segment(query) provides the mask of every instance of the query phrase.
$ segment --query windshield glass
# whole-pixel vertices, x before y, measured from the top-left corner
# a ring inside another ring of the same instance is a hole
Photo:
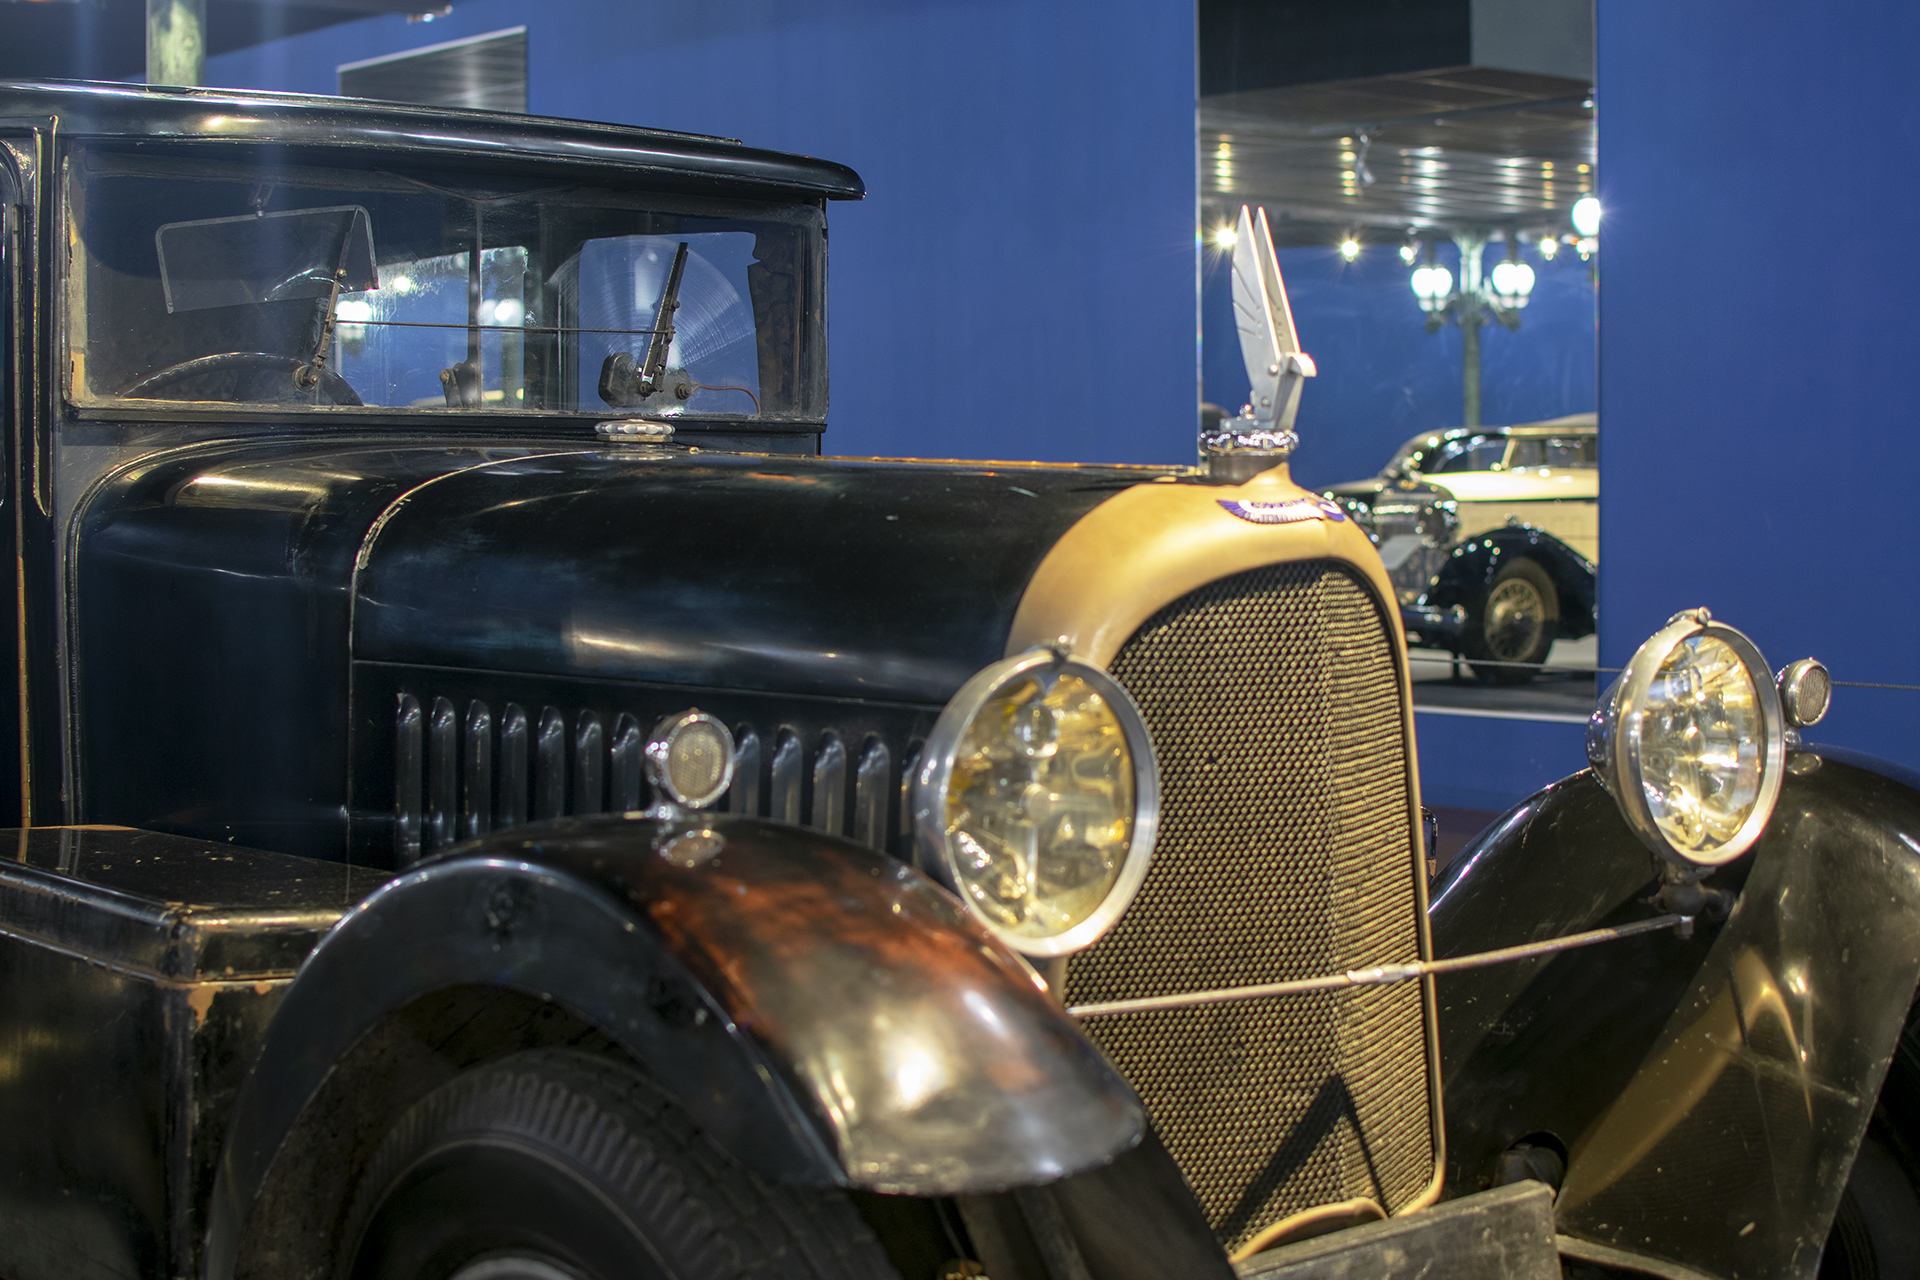
[[[637,414],[819,421],[824,417],[823,216],[816,207],[734,203],[613,190],[542,176],[426,172],[411,161],[334,168],[262,160],[251,163],[93,149],[76,152],[68,184],[72,253],[68,292],[72,398],[84,405],[194,403],[340,412]]]

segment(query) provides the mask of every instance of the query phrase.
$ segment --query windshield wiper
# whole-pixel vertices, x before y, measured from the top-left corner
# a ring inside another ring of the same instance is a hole
[[[673,317],[679,306],[678,295],[689,250],[689,242],[679,242],[661,298],[645,360],[637,370],[631,352],[614,352],[604,360],[598,387],[600,398],[612,408],[636,407],[664,388],[668,354],[675,332]],[[680,399],[686,399],[692,392],[691,384],[683,382],[674,388]]]
[[[327,304],[318,341],[312,359],[296,367],[292,374],[293,384],[304,391],[311,391],[318,387],[326,371],[326,355],[332,343],[336,324],[336,311],[345,276],[345,265],[343,260],[336,268],[329,289]]]

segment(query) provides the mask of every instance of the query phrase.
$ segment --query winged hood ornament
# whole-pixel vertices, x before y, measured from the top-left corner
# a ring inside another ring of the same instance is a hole
[[[1241,352],[1251,385],[1251,398],[1238,417],[1222,421],[1218,431],[1203,437],[1204,450],[1215,475],[1224,471],[1241,480],[1286,458],[1299,442],[1293,428],[1304,380],[1317,372],[1314,362],[1300,347],[1264,208],[1256,213],[1243,205],[1239,215],[1232,259],[1232,293]]]

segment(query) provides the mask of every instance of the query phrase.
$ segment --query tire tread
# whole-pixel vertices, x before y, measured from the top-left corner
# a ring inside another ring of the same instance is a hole
[[[749,1280],[804,1277],[808,1280],[899,1280],[872,1231],[841,1193],[790,1187],[762,1180],[719,1149],[661,1087],[624,1060],[567,1049],[541,1049],[518,1053],[464,1073],[411,1107],[376,1149],[354,1199],[343,1240],[353,1247],[388,1189],[424,1156],[465,1136],[508,1135],[568,1164],[601,1189],[643,1231],[662,1254],[684,1264],[692,1276]]]

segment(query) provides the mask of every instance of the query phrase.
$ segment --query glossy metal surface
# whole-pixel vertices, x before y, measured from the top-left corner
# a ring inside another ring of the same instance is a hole
[[[237,1258],[248,1210],[302,1107],[347,1048],[420,995],[470,983],[537,994],[602,1029],[656,1074],[721,1145],[767,1176],[920,1194],[984,1191],[1047,1180],[1103,1162],[1139,1141],[1145,1118],[1133,1093],[1044,994],[1031,971],[931,883],[898,862],[806,830],[704,814],[680,824],[608,817],[490,838],[424,864],[366,900],[316,950],[290,991],[240,1103],[215,1203],[216,1278]]]
[[[43,828],[0,832],[0,973],[5,977],[0,1036],[0,1272],[15,1280],[197,1274],[205,1195],[212,1182],[230,1106],[292,975],[316,942],[349,906],[385,878],[377,873],[145,832]]]
[[[1628,825],[1649,849],[1680,864],[1721,865],[1733,861],[1751,847],[1768,825],[1784,776],[1787,727],[1779,695],[1761,653],[1746,636],[1735,629],[1713,621],[1705,608],[1681,612],[1637,650],[1618,679],[1601,699],[1590,720],[1585,751],[1598,776],[1619,803]],[[1652,687],[1663,665],[1680,646],[1695,637],[1708,638],[1732,650],[1753,683],[1761,719],[1758,795],[1751,802],[1751,811],[1734,835],[1713,848],[1690,851],[1676,849],[1656,820],[1643,780],[1644,722],[1657,709],[1649,703]]]
[[[1131,834],[1122,866],[1107,895],[1093,912],[1063,933],[1042,939],[1003,932],[976,911],[979,922],[1016,950],[1042,957],[1063,956],[1091,945],[1117,921],[1146,879],[1159,822],[1159,773],[1150,736],[1134,699],[1105,672],[1052,650],[1036,649],[989,665],[967,682],[944,708],[923,748],[913,783],[913,818],[920,859],[973,910],[967,895],[959,887],[963,878],[956,862],[962,856],[948,832],[948,795],[958,749],[967,730],[988,702],[1030,673],[1064,672],[1091,685],[1119,721],[1132,766],[1134,807]]]
[[[1531,1135],[1550,1135],[1571,1154],[1557,1213],[1561,1232],[1727,1277],[1810,1276],[1920,976],[1920,796],[1900,771],[1842,752],[1813,748],[1788,775],[1771,825],[1747,858],[1717,872],[1708,885],[1740,890],[1731,918],[1685,939],[1669,934],[1439,980],[1451,1195],[1485,1184],[1499,1151]],[[1463,852],[1436,885],[1432,914],[1436,951],[1444,956],[1609,923],[1639,915],[1655,886],[1653,861],[1592,775],[1583,773],[1530,799]]]
[[[708,190],[724,185],[790,189],[838,200],[863,197],[864,185],[850,168],[829,162],[746,147],[726,139],[648,129],[499,113],[462,112],[458,128],[450,128],[444,108],[397,103],[251,91],[201,89],[153,95],[136,86],[14,83],[0,86],[0,116],[58,116],[63,136],[189,139],[215,145],[267,141],[290,147],[387,148],[505,160],[526,159],[637,170],[664,184],[699,182]]]
[[[1824,664],[1813,658],[1803,658],[1789,663],[1776,674],[1775,678],[1784,713],[1790,728],[1797,729],[1810,727],[1822,720],[1829,708],[1833,684],[1830,673]]]
[[[928,465],[832,459],[780,459],[683,452],[648,460],[617,451],[501,462],[421,486],[387,516],[358,552],[353,649],[357,659],[941,704],[980,667],[1000,656],[1018,593],[1053,540],[1090,508],[1142,475],[1122,470]]]
[[[1513,526],[1489,532],[1454,547],[1414,603],[1403,608],[1404,621],[1411,639],[1433,646],[1458,650],[1463,643],[1468,609],[1512,557],[1524,557],[1538,562],[1554,583],[1559,605],[1558,637],[1577,638],[1593,633],[1596,626],[1597,580],[1592,565],[1548,533],[1524,526]]]
[[[1141,473],[1124,470],[894,464],[730,456],[690,450],[581,449],[539,440],[481,445],[379,439],[343,444],[309,439],[214,445],[158,456],[120,472],[84,510],[76,548],[79,815],[322,857],[346,857],[349,753],[314,746],[346,740],[351,677],[343,656],[356,629],[358,658],[939,704],[980,666],[998,657],[1022,585],[1059,531]],[[498,715],[513,701],[530,717],[535,819],[562,813],[571,795],[559,742],[528,697],[507,689],[481,698]],[[393,703],[379,713],[379,746],[356,745],[352,764],[393,753]],[[391,765],[368,802],[393,813]],[[461,698],[447,727],[460,738],[470,699]],[[431,700],[422,706],[422,753],[433,722]],[[695,702],[683,693],[655,715]],[[457,829],[458,790],[446,812]]]

